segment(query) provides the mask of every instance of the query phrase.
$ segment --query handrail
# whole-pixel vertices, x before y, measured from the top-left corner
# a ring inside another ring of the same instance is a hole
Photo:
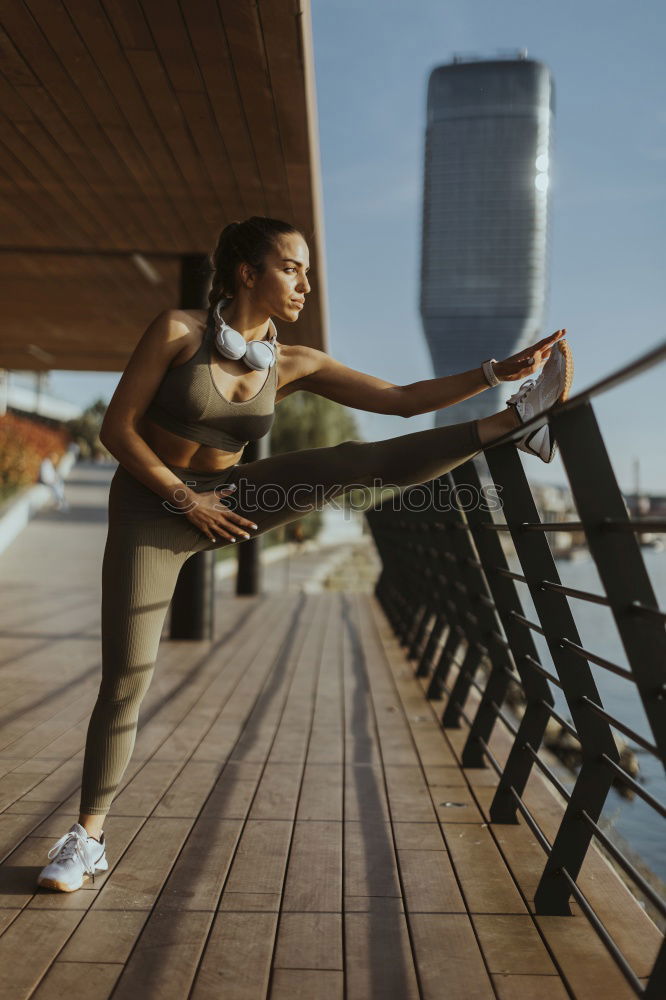
[[[480,508],[443,510],[436,504],[395,507],[394,499],[365,513],[384,567],[375,591],[396,633],[417,661],[417,675],[429,678],[428,698],[447,696],[441,725],[469,727],[461,759],[464,767],[492,767],[500,779],[489,811],[492,823],[515,823],[520,813],[548,857],[534,899],[537,914],[570,915],[570,900],[574,898],[636,994],[650,1000],[666,995],[666,946],[662,950],[646,986],[635,972],[576,881],[589,848],[596,841],[660,916],[666,916],[666,903],[597,822],[613,782],[622,783],[660,817],[666,816],[666,806],[637,782],[621,759],[614,731],[623,733],[635,746],[666,761],[666,612],[658,606],[637,540],[644,531],[666,531],[666,519],[631,518],[617,483],[590,400],[666,359],[666,341],[548,412],[547,418],[558,445],[580,521],[543,522],[514,444],[544,418],[541,414],[483,448],[489,474],[503,500],[503,522]],[[549,541],[553,533],[576,530],[583,534],[605,592],[596,594],[561,584]],[[605,606],[613,617],[626,654],[628,669],[582,645],[569,599]],[[594,664],[634,684],[654,738],[649,739],[605,709],[589,665]],[[569,792],[539,753],[549,720],[555,721],[580,749],[581,767]],[[533,766],[566,802],[559,827],[551,843],[523,797]],[[438,496],[442,487],[468,486],[481,493],[480,456],[425,486]],[[490,744],[497,723],[514,743],[503,766]],[[521,691],[525,709],[517,725],[508,716],[504,704],[511,687]],[[526,615],[515,584],[528,585],[538,621]],[[543,664],[534,643],[534,632],[544,636],[553,662],[552,670]],[[559,688],[566,699],[571,720],[555,709],[550,685]],[[522,572],[509,569],[503,539],[512,541]],[[460,658],[461,642],[468,652]]]

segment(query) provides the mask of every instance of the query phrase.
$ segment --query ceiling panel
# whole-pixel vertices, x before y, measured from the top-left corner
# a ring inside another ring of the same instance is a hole
[[[121,371],[138,339],[157,311],[179,305],[179,262],[182,254],[212,252],[222,226],[255,214],[287,219],[303,230],[310,247],[312,292],[297,324],[277,324],[281,339],[328,349],[321,198],[311,22],[309,0],[140,0],[13,0],[3,5],[0,21],[0,202],[3,221],[0,248],[0,295],[4,320],[0,351],[0,367]]]

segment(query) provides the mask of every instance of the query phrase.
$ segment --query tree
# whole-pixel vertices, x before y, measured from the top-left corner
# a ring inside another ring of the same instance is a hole
[[[79,445],[81,458],[94,458],[98,453],[110,458],[108,452],[99,439],[99,433],[108,404],[100,398],[84,410],[80,417],[67,421],[65,425],[74,441]]]
[[[361,439],[354,415],[345,407],[321,396],[299,389],[278,404],[270,438],[270,454],[277,454],[304,449],[332,446],[350,438]],[[321,528],[322,516],[321,511],[314,510],[298,520],[267,533],[273,542],[292,540],[299,534],[306,538],[313,538]],[[299,532],[295,533],[296,525],[301,525]]]
[[[285,398],[276,408],[276,418],[272,428],[270,441],[272,454],[276,454],[300,449],[332,446],[350,438],[358,438],[359,433],[355,418],[347,408],[318,395],[300,390]]]

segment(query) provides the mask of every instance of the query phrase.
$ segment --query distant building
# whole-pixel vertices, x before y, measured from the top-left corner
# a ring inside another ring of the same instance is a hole
[[[542,325],[545,300],[549,202],[548,187],[554,101],[553,84],[549,71],[541,62],[520,58],[452,62],[431,71],[428,86],[423,207],[420,311],[436,377],[476,368],[488,357],[503,358],[543,336]],[[436,425],[471,419],[496,412],[520,383],[510,382],[436,413]]]

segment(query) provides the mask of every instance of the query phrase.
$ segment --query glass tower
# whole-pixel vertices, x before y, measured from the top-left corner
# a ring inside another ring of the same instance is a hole
[[[548,69],[542,63],[524,57],[483,61],[459,61],[437,67],[430,73],[428,85],[422,229],[420,311],[436,377],[476,368],[488,357],[501,359],[540,338],[545,301],[549,204],[548,183],[554,101],[553,82]],[[509,382],[434,414],[436,426],[476,418],[498,411],[520,382]]]

